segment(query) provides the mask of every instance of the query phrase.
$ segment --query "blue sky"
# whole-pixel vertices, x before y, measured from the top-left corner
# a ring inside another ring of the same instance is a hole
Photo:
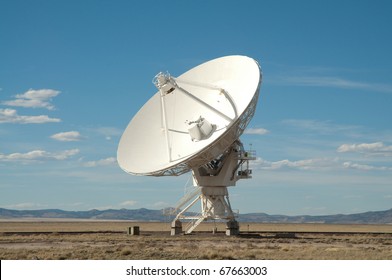
[[[119,168],[115,158],[119,139],[127,124],[140,108],[156,91],[151,79],[160,71],[169,71],[174,77],[205,61],[226,55],[239,54],[252,57],[260,63],[263,71],[263,80],[258,107],[249,128],[241,138],[245,146],[257,150],[257,159],[253,164],[253,179],[240,181],[230,191],[231,205],[242,213],[261,212],[272,214],[329,214],[384,210],[392,208],[392,17],[392,3],[388,1],[84,1],[37,1],[1,0],[0,9],[0,207],[19,209],[59,208],[69,210],[140,208],[158,209],[175,205],[182,195],[189,174],[178,177],[143,177],[128,175]]]

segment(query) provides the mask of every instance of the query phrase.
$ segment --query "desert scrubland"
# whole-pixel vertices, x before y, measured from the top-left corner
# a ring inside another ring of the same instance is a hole
[[[181,259],[285,259],[294,260],[329,259],[333,260],[348,259],[362,259],[366,260],[377,259],[392,260],[392,225],[338,225],[316,224],[281,224],[241,223],[241,236],[225,236],[224,232],[225,228],[224,224],[205,223],[198,227],[194,234],[188,235],[170,236],[170,223],[156,223],[113,221],[95,221],[33,220],[15,221],[3,220],[0,224],[0,259]],[[127,228],[133,226],[140,226],[140,236],[127,235]],[[214,227],[218,228],[216,234],[211,234]]]

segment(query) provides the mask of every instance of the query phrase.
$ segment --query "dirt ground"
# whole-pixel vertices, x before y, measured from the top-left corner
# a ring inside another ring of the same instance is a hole
[[[170,223],[107,222],[101,221],[37,221],[0,221],[0,259],[103,259],[137,259],[141,260],[156,259],[234,259],[305,260],[338,260],[345,259],[368,260],[377,259],[392,260],[392,225],[336,225],[314,224],[265,224],[247,223],[241,224],[241,234],[237,236],[225,236],[224,231],[224,224],[204,223],[194,234],[188,235],[170,236]],[[140,236],[127,235],[127,228],[135,225],[140,226]],[[217,233],[212,234],[213,227],[217,227]]]

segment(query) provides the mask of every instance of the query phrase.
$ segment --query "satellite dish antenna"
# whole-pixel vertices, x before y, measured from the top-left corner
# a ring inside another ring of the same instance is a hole
[[[157,176],[176,176],[192,171],[195,188],[192,192],[184,196],[175,209],[177,215],[172,224],[172,235],[182,233],[182,219],[192,220],[185,233],[191,233],[202,221],[210,219],[228,219],[226,235],[239,234],[239,227],[230,205],[227,187],[232,186],[240,179],[251,178],[251,171],[248,164],[250,160],[255,159],[253,154],[245,151],[239,139],[254,114],[259,94],[262,74],[258,63],[252,58],[237,55],[218,58],[197,66],[177,77],[161,72],[154,77],[153,81],[158,91],[139,111],[130,122],[120,140],[117,153],[117,159],[120,167],[126,172],[134,175]],[[194,216],[186,216],[185,212],[199,200],[201,201],[201,214]]]

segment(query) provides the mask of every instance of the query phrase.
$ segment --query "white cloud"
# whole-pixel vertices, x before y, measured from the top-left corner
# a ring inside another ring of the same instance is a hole
[[[165,208],[171,206],[166,202],[162,201],[158,201],[154,203],[151,206],[154,208],[158,208],[160,209]]]
[[[79,153],[79,149],[70,149],[72,150],[67,150],[58,152],[54,152],[54,153],[41,150],[36,150],[25,153],[14,153],[6,155],[4,154],[0,154],[0,161],[6,161],[11,162],[9,161],[22,162],[38,161],[47,160],[65,160]]]
[[[392,93],[392,86],[388,84],[369,83],[363,82],[354,81],[338,77],[328,76],[292,76],[290,77],[282,77],[276,81],[278,82],[292,85],[303,86],[326,87],[330,87],[346,89],[369,90],[377,92],[381,92]]]
[[[381,171],[392,170],[392,168],[391,167],[381,166],[374,166],[362,164],[360,164],[349,162],[344,162],[343,165],[344,168],[349,169],[354,169],[364,171],[380,170]]]
[[[47,205],[37,203],[29,202],[22,202],[24,203],[20,203],[8,205],[1,206],[4,208],[10,209],[27,210],[41,209],[47,207]]]
[[[125,201],[121,203],[120,204],[121,207],[127,207],[134,206],[138,204],[138,202],[133,200],[127,200],[129,201]]]
[[[45,108],[51,110],[55,108],[50,102],[52,98],[57,96],[61,92],[56,90],[50,89],[45,89],[35,90],[31,89],[26,92],[22,94],[17,94],[14,100],[5,101],[1,103],[9,106],[23,107],[30,108]]]
[[[91,167],[104,166],[113,165],[117,163],[117,161],[115,157],[110,157],[108,158],[95,161],[90,161],[85,163],[84,166],[87,167]]]
[[[312,170],[319,170],[323,169],[323,170],[335,168],[337,166],[338,158],[331,159],[333,158],[321,158],[307,159],[295,161],[291,161],[287,159],[282,160],[273,162],[265,160],[259,157],[255,162],[252,162],[252,167],[259,169],[270,170],[289,169]]]
[[[287,169],[298,170],[318,170],[327,171],[343,169],[350,169],[366,171],[391,171],[392,167],[388,166],[377,165],[373,165],[354,163],[350,161],[346,161],[342,163],[342,160],[338,158],[315,158],[299,160],[295,161],[291,161],[287,159],[282,160],[273,162],[265,160],[261,158],[257,158],[256,160],[251,162],[251,168],[255,169],[264,170],[283,170]]]
[[[49,136],[53,139],[60,141],[66,142],[79,141],[81,140],[81,136],[79,132],[77,131],[70,131],[68,132],[62,132],[55,134],[51,136]]]
[[[392,156],[392,146],[387,146],[385,145],[381,142],[377,142],[373,143],[351,144],[344,144],[339,147],[338,147],[337,151],[341,153],[351,152],[364,153],[362,154],[373,155]]]
[[[116,208],[111,205],[107,205],[105,206],[101,206],[95,207],[89,210],[102,210],[100,211],[111,209],[112,209]]]
[[[262,128],[247,128],[244,132],[244,134],[249,134],[264,135],[269,133],[270,132],[266,129]]]
[[[339,134],[343,133],[348,134],[352,136],[358,136],[358,131],[361,126],[347,125],[342,125],[333,123],[330,121],[326,121],[303,119],[289,119],[281,121],[283,124],[291,126],[297,128],[301,129],[314,131],[323,134],[334,134],[339,133]]]
[[[113,127],[101,127],[93,129],[93,131],[99,134],[104,136],[106,140],[110,141],[111,139],[112,141],[112,137],[117,137],[121,135],[122,135],[123,131],[124,130]]]
[[[54,122],[60,122],[61,120],[57,118],[51,118],[46,115],[30,116],[24,116],[18,115],[17,111],[13,109],[7,109],[0,109],[0,123],[9,123],[30,124],[38,124]]]

